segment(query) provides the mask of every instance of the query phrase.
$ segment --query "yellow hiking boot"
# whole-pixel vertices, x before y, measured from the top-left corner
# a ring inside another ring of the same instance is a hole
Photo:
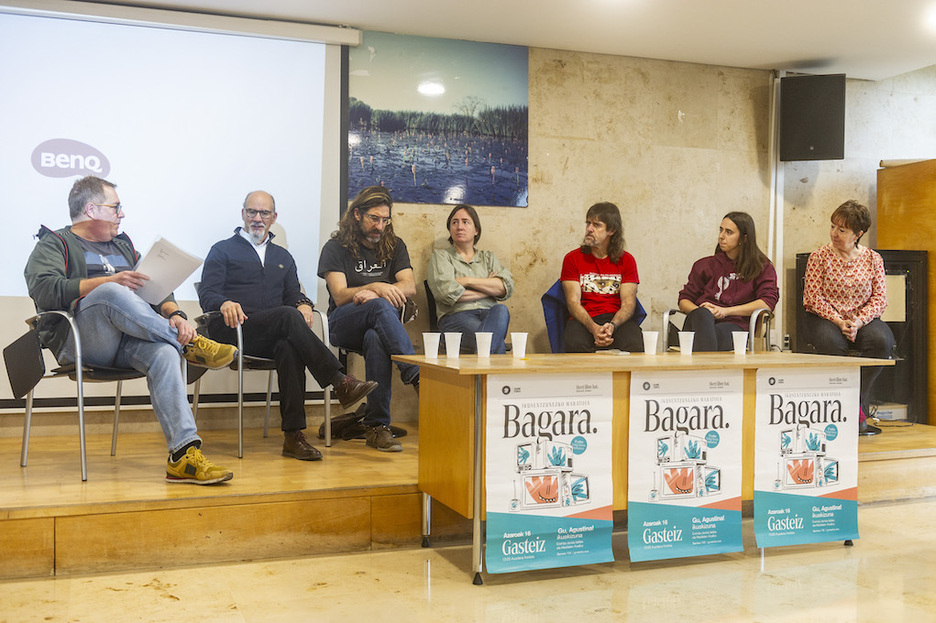
[[[173,483],[208,485],[227,481],[233,478],[233,473],[225,468],[215,465],[205,458],[199,449],[192,445],[178,462],[173,462],[170,457],[167,463],[167,469],[166,482]]]
[[[237,353],[237,348],[232,345],[216,342],[198,334],[193,341],[183,348],[183,358],[196,365],[212,369],[224,368],[231,364]]]

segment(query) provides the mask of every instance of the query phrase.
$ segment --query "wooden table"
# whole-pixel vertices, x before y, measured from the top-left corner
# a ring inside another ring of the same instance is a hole
[[[394,356],[393,360],[420,365],[418,488],[423,494],[423,546],[429,546],[430,527],[429,504],[432,497],[473,522],[472,568],[475,572],[474,583],[481,584],[481,523],[484,518],[484,462],[483,449],[487,376],[493,374],[612,373],[613,411],[612,437],[613,475],[613,510],[627,508],[627,456],[631,373],[689,370],[743,370],[743,462],[742,499],[753,500],[755,382],[757,369],[768,367],[847,367],[893,365],[891,360],[772,352],[761,352],[737,356],[732,353],[699,353],[685,357],[678,353],[617,355],[595,354],[529,354],[523,359],[516,359],[511,355],[493,355],[486,359],[470,355],[452,359],[445,357],[430,360],[423,356]]]

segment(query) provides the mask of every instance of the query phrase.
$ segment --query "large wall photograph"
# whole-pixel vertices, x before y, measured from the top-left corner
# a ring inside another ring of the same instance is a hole
[[[350,198],[367,185],[382,185],[390,189],[396,202],[410,203],[451,204],[464,203],[493,206],[528,206],[528,51],[526,47],[366,32],[361,45],[349,52],[349,100],[348,173]]]

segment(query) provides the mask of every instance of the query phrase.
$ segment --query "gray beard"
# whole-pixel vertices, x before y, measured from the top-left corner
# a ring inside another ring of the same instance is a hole
[[[253,243],[258,245],[262,243],[266,237],[266,232],[263,230],[259,231],[259,232],[251,228],[247,231]]]

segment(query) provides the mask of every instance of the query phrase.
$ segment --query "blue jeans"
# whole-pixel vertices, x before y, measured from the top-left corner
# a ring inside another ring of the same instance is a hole
[[[81,338],[83,359],[87,364],[123,368],[131,368],[145,374],[153,409],[162,428],[171,454],[192,442],[200,440],[188,400],[181,367],[181,346],[177,340],[177,331],[147,303],[127,287],[114,283],[106,283],[97,287],[81,300],[75,318]],[[60,363],[74,363],[74,339],[72,335],[57,356]]]
[[[889,326],[877,317],[857,331],[855,343],[849,342],[834,323],[808,311],[805,315],[805,326],[807,339],[819,354],[836,355],[840,356],[855,355],[872,358],[889,359],[893,358],[895,339]],[[874,383],[882,371],[882,367],[861,367],[860,406],[865,414],[869,413],[870,393]]]
[[[505,340],[510,320],[509,309],[504,305],[498,303],[487,309],[481,309],[467,310],[446,315],[439,320],[439,330],[445,332],[462,332],[462,346],[472,352],[477,352],[475,337],[476,332],[488,332],[492,333],[491,349],[494,354],[506,354]]]
[[[351,303],[338,307],[329,314],[330,343],[340,348],[362,353],[365,358],[365,380],[378,382],[379,387],[368,396],[364,422],[366,426],[390,423],[390,408],[392,377],[392,355],[411,355],[415,353],[412,343],[400,319],[400,311],[384,299],[376,298],[359,305]],[[419,379],[419,367],[411,364],[397,363],[402,381],[407,384],[417,384]]]

